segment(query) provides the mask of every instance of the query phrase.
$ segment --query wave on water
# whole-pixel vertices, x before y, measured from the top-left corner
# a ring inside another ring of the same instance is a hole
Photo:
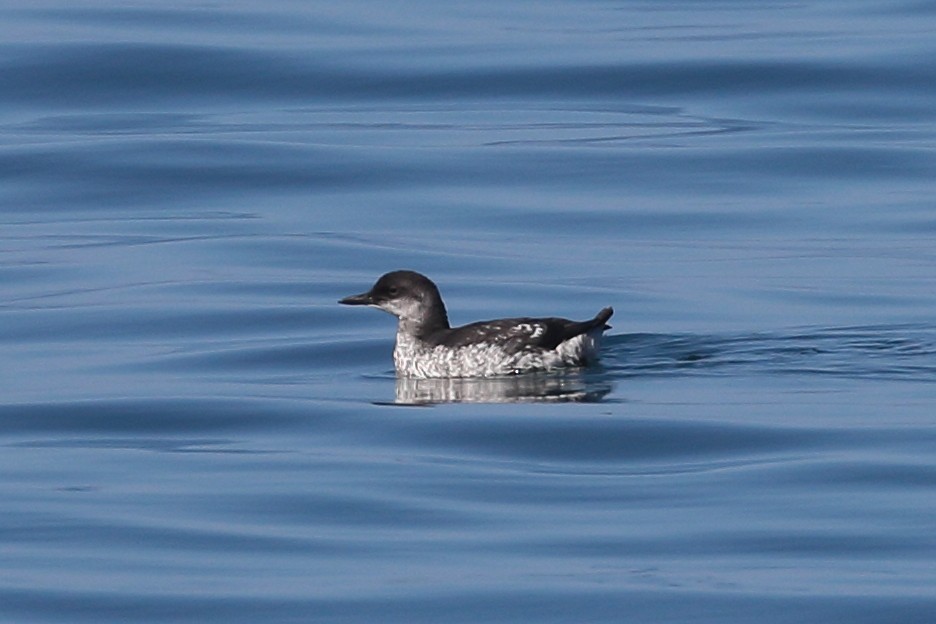
[[[395,384],[392,398],[379,391],[374,404],[419,406],[446,403],[614,403],[615,384],[630,379],[660,377],[700,377],[743,378],[794,375],[860,380],[936,382],[936,327],[921,325],[882,325],[807,329],[739,334],[685,334],[647,333],[608,335],[599,367],[491,378],[408,379],[395,377],[392,372],[368,373],[364,370],[386,369],[388,363],[382,352],[390,348],[387,340],[343,341],[297,345],[290,341],[259,345],[253,340],[233,342],[226,338],[224,350],[211,341],[163,356],[153,364],[135,368],[142,370],[197,372],[215,379],[264,380],[281,388],[283,383],[334,383],[335,362],[343,362],[344,374],[354,376],[355,372],[381,387],[393,380]]]
[[[881,325],[806,329],[795,331],[719,335],[667,334],[628,334],[609,337],[603,362],[605,369],[614,377],[697,375],[804,374],[850,378],[931,382],[936,380],[936,327],[923,325]]]

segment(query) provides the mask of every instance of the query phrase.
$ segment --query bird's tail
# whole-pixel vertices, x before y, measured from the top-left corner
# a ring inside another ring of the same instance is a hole
[[[610,307],[603,308],[595,317],[592,322],[595,326],[603,325],[603,329],[606,330],[611,329],[611,326],[606,323],[609,318],[613,315],[613,308],[609,306]]]
[[[599,312],[593,319],[586,321],[571,323],[566,327],[560,342],[564,341],[579,335],[587,333],[599,327],[603,331],[611,327],[605,323],[613,315],[613,309],[610,307],[606,307]]]

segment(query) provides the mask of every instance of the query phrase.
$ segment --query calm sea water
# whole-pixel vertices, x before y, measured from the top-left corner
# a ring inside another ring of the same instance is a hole
[[[0,4],[0,619],[4,622],[713,622],[936,622],[936,8],[916,0],[785,2],[255,2],[50,2]],[[396,382],[391,368],[392,318],[335,304],[396,267],[421,270],[439,282],[455,323],[512,315],[591,316],[605,304],[616,307],[602,368],[565,375],[482,381]]]

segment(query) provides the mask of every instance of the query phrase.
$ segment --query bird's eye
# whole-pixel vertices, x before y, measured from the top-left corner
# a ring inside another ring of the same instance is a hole
[[[388,291],[391,296],[395,296],[398,294],[399,290],[396,286],[393,286],[389,287]]]

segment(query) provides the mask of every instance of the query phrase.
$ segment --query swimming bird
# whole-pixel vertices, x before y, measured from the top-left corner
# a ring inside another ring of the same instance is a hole
[[[477,322],[454,328],[450,326],[445,305],[437,287],[428,277],[414,271],[398,270],[382,275],[369,291],[341,299],[339,303],[347,305],[366,305],[380,309],[398,317],[398,325],[393,356],[397,376],[417,378],[480,377],[499,376],[587,365],[597,360],[603,332],[610,328],[605,322],[614,314],[611,307],[603,308],[593,319],[579,322],[558,318],[511,318]]]

